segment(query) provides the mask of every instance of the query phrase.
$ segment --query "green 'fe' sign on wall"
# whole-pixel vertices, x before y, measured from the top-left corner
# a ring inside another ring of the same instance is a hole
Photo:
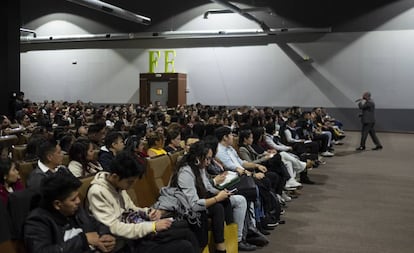
[[[176,58],[176,54],[175,50],[165,50],[164,53],[164,61],[165,65],[164,70],[165,73],[175,73],[174,62],[175,56]],[[157,69],[159,59],[161,55],[161,51],[149,51],[149,73],[155,73],[156,67]]]

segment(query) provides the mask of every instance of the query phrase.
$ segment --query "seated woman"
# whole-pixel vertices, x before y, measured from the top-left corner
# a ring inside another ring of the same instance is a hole
[[[239,152],[240,158],[249,162],[266,166],[270,170],[264,174],[275,173],[279,176],[273,176],[279,180],[275,181],[271,182],[273,188],[277,194],[281,194],[284,185],[288,179],[287,174],[282,167],[280,155],[275,152],[273,153],[265,151],[260,153],[255,150],[252,146],[254,138],[251,130],[246,129],[239,132]],[[301,186],[298,182],[296,186]]]
[[[31,119],[30,118],[27,114],[22,111],[16,115],[16,119],[18,123],[20,128],[24,128],[26,134],[27,133],[32,133],[35,128],[35,125],[31,123]]]
[[[202,217],[201,222],[201,227],[195,226],[192,227],[194,232],[198,237],[201,248],[206,247],[208,240],[208,222],[207,217],[212,218],[212,228],[214,240],[216,247],[216,252],[226,252],[224,233],[224,224],[226,215],[232,214],[229,198],[232,194],[226,190],[220,191],[213,187],[207,177],[205,169],[208,165],[213,155],[211,148],[207,147],[204,142],[200,141],[191,145],[189,152],[177,163],[177,169],[172,176],[170,185],[181,189],[187,197],[192,209],[195,211],[200,212]]]
[[[263,246],[269,243],[268,239],[263,235],[269,235],[271,232],[266,231],[260,222],[261,213],[264,213],[261,204],[257,203],[261,201],[254,201],[246,199],[239,191],[234,196],[230,196],[230,201],[232,205],[233,209],[234,222],[238,225],[238,251],[249,251],[253,250],[258,246]],[[219,161],[215,159],[218,143],[218,139],[214,136],[209,135],[204,138],[205,143],[212,151],[213,155],[206,169],[207,175],[210,179],[211,184],[217,188],[223,183],[228,175],[235,174],[232,172],[226,171]],[[239,214],[245,209],[247,210],[244,216]],[[259,192],[257,193],[256,198],[260,198]]]
[[[129,152],[134,155],[139,163],[143,165],[147,164],[146,163],[146,159],[148,158],[148,155],[145,150],[145,146],[144,139],[137,135],[131,135],[126,141],[126,145],[125,150]]]
[[[69,133],[66,134],[65,134],[59,139],[59,143],[61,147],[63,154],[68,154],[71,147],[76,140],[76,139],[73,134]]]
[[[7,203],[8,197],[10,193],[24,189],[24,186],[20,179],[19,171],[16,168],[16,163],[11,160],[7,158],[8,159],[4,159],[0,160],[0,199],[6,207]]]
[[[23,133],[25,130],[22,126],[18,125],[20,126],[16,128],[11,127],[11,123],[7,116],[3,115],[0,115],[0,136],[11,135]]]
[[[181,144],[181,135],[179,130],[173,129],[168,131],[167,132],[167,138],[165,143],[166,145],[164,148],[165,151],[169,153],[172,153],[177,152],[183,150],[183,149],[180,144]]]
[[[46,140],[46,137],[42,134],[33,134],[29,139],[28,143],[26,147],[26,153],[25,151],[24,161],[36,161],[39,159],[38,154],[38,148],[40,144]]]
[[[94,159],[94,152],[95,154],[93,143],[87,139],[79,139],[72,145],[69,151],[69,161],[68,168],[74,176],[78,177],[82,177],[97,173],[98,172],[103,170],[103,169],[99,162]]]
[[[167,153],[164,149],[164,144],[165,142],[163,134],[162,134],[158,132],[153,132],[148,135],[147,140],[148,144],[148,148],[147,152],[149,157],[153,157],[161,155],[166,155]]]

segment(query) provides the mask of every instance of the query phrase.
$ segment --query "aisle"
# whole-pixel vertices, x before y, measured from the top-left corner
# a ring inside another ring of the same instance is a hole
[[[255,252],[261,253],[275,252],[292,253],[348,253],[352,252],[365,253],[410,253],[414,252],[414,199],[414,135],[402,134],[378,133],[385,148],[381,151],[370,151],[358,152],[354,151],[358,144],[359,133],[348,133],[344,146],[335,146],[336,157],[326,159],[328,163],[312,171],[309,176],[319,185],[305,186],[300,197],[288,204],[285,217],[286,223],[276,228],[269,237],[271,241],[270,245]],[[370,139],[367,143],[367,149],[372,146]]]

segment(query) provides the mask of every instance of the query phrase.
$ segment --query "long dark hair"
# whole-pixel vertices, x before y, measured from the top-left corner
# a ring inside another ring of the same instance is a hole
[[[138,162],[145,166],[146,168],[146,160],[147,154],[143,152],[141,152],[137,153],[136,150],[143,141],[142,137],[139,135],[132,135],[126,139],[126,141],[124,150],[128,152],[137,158]]]
[[[90,144],[91,146],[91,141],[87,139],[80,139],[75,142],[72,145],[69,151],[69,158],[72,162],[72,160],[79,162],[82,166],[83,172],[83,174],[86,174],[86,172],[90,173],[88,164],[89,162],[87,159],[87,155]]]
[[[252,132],[253,134],[253,144],[259,144],[259,141],[261,141],[261,137],[263,136],[265,132],[263,127],[256,127],[258,128],[254,128]],[[270,124],[268,125],[273,125],[274,127],[274,124]]]
[[[249,129],[245,129],[245,130],[240,131],[239,136],[239,144],[238,142],[239,147],[247,146],[244,144],[244,140],[249,138],[249,137],[252,133],[253,132]]]
[[[5,180],[4,177],[9,174],[9,173],[11,169],[13,164],[16,165],[18,165],[15,162],[8,158],[4,159],[1,159],[0,162],[0,184],[4,185],[5,184]]]
[[[190,166],[191,169],[195,176],[195,181],[194,183],[196,187],[198,196],[201,198],[207,198],[207,191],[205,187],[201,176],[200,169],[200,164],[204,161],[207,156],[208,152],[211,148],[206,145],[202,140],[191,145],[189,152],[183,156],[183,157],[177,164],[176,169],[173,174],[171,180],[171,186],[175,187],[179,187],[178,184],[178,174],[181,169],[186,166]]]

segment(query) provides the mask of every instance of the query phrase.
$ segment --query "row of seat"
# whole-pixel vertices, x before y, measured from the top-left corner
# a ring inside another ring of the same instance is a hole
[[[147,165],[146,172],[143,177],[136,181],[128,192],[128,193],[133,201],[137,206],[150,206],[155,203],[159,196],[159,192],[161,188],[168,185],[169,181],[177,162],[178,158],[183,155],[183,151],[171,154],[155,157],[147,160]],[[25,184],[30,173],[37,165],[37,160],[28,161],[24,161],[27,145],[24,144],[20,145],[11,145],[11,156],[18,166],[22,182]],[[237,252],[237,224],[231,224],[226,227],[226,240],[229,242],[228,249],[235,248],[235,251],[227,250],[229,252]],[[80,191],[82,202],[86,196],[86,193],[91,181],[93,180],[93,176],[88,176],[90,177],[81,178],[82,184]],[[69,162],[69,158],[67,154],[65,154],[62,164],[67,166]],[[17,138],[9,138],[8,142],[14,140],[12,144],[14,144]],[[99,150],[94,153],[98,154]],[[237,144],[237,139],[234,143]],[[227,238],[234,238],[232,240]]]

